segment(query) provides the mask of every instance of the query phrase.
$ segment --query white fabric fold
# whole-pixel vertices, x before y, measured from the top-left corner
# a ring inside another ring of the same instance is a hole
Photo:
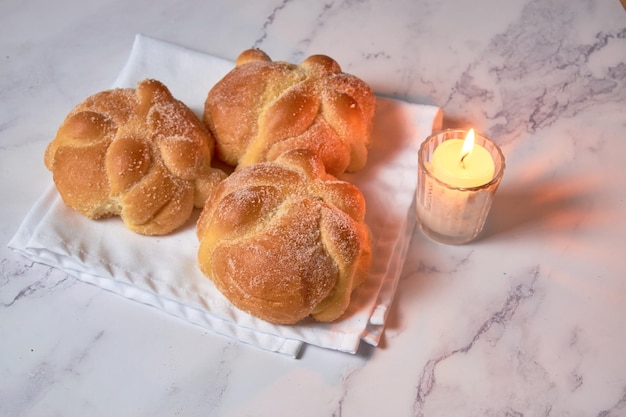
[[[290,326],[274,325],[258,319],[233,307],[198,269],[196,255],[198,244],[195,232],[196,212],[185,227],[167,236],[154,237],[142,236],[127,230],[118,218],[94,221],[81,216],[64,205],[52,183],[26,216],[9,246],[30,259],[59,269],[81,280],[111,291],[129,299],[146,304],[222,335],[265,349],[297,358],[304,344],[351,353],[356,352],[362,340],[375,346],[379,343],[402,269],[415,222],[412,205],[416,185],[417,149],[422,140],[441,125],[440,108],[379,98],[373,138],[367,165],[362,171],[343,177],[358,186],[365,196],[367,207],[366,219],[373,236],[373,263],[369,279],[353,295],[350,307],[342,319],[333,323],[319,323],[309,320]],[[234,67],[230,61],[137,34],[129,59],[115,82],[115,87],[133,87],[142,79],[153,78],[162,81],[175,96],[200,115],[206,95],[212,86]]]

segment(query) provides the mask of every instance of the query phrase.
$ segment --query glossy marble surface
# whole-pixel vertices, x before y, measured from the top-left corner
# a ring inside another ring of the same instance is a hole
[[[626,177],[623,162],[626,148],[626,13],[619,0],[528,0],[464,2],[460,0],[332,1],[324,3],[309,1],[72,1],[10,0],[0,5],[0,284],[0,416],[270,416],[626,416]],[[110,87],[126,60],[137,32],[234,60],[239,51],[255,45],[277,59],[297,61],[314,52],[334,56],[346,71],[366,79],[379,94],[443,107],[445,127],[473,126],[499,142],[507,158],[507,169],[482,238],[465,246],[447,246],[434,243],[415,231],[382,346],[364,346],[355,356],[309,347],[295,360],[234,342],[19,257],[6,247],[21,220],[48,184],[49,175],[42,163],[43,150],[67,112],[87,95]]]

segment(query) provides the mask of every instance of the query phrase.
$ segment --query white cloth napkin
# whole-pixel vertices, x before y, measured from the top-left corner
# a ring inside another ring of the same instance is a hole
[[[383,333],[388,310],[392,302],[415,222],[412,205],[416,181],[417,149],[421,141],[435,129],[441,126],[440,108],[379,98],[373,138],[367,166],[361,172],[344,176],[362,190],[367,202],[367,222],[373,234],[373,263],[369,279],[353,295],[351,305],[343,318],[333,323],[318,323],[308,319],[294,326],[273,325],[235,309],[197,269],[196,253],[198,244],[195,234],[196,213],[184,228],[168,236],[154,237],[141,236],[127,230],[118,218],[94,221],[81,216],[64,205],[53,184],[28,213],[9,246],[31,259],[60,269],[86,282],[94,284],[133,300],[141,302],[215,332],[258,347],[296,357],[305,343],[355,354],[361,340],[376,346]],[[137,35],[128,61],[115,82],[118,87],[135,87],[137,82],[145,78],[155,78],[167,85],[174,96],[184,102],[197,113],[201,113],[206,95],[212,86],[235,65],[229,61],[141,35]]]

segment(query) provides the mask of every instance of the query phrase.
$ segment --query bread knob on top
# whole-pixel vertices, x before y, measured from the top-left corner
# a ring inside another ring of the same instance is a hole
[[[319,155],[327,172],[337,175],[347,171],[357,171],[365,166],[376,105],[375,97],[368,84],[355,76],[344,73],[336,61],[326,55],[311,55],[298,65],[280,61],[273,62],[264,52],[257,49],[250,49],[241,53],[236,62],[236,66],[211,89],[205,102],[203,120],[215,136],[218,157],[232,166],[245,166],[260,162],[274,160],[282,153],[291,149],[308,149]]]
[[[148,235],[164,235],[180,227],[188,220],[194,207],[202,207],[211,191],[226,175],[210,166],[215,140],[198,117],[183,103],[175,99],[165,85],[158,81],[148,79],[138,83],[137,88],[119,88],[96,93],[78,105],[69,113],[45,151],[44,161],[64,202],[70,207],[92,219],[119,215],[130,231]]]
[[[308,150],[294,150],[283,154],[273,161],[254,164],[238,169],[219,185],[203,209],[197,225],[197,234],[200,242],[198,260],[201,271],[214,282],[218,290],[238,308],[269,322],[281,324],[293,324],[309,316],[324,322],[334,321],[343,315],[350,302],[351,294],[366,278],[371,260],[371,244],[369,230],[364,220],[365,204],[362,194],[355,186],[326,173],[320,157]]]

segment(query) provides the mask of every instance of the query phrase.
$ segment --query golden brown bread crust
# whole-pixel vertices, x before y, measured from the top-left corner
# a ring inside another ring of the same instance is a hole
[[[356,77],[342,72],[338,63],[326,55],[311,55],[298,65],[280,61],[273,62],[264,52],[257,49],[250,49],[241,53],[236,62],[236,66],[211,89],[205,102],[203,120],[216,138],[218,157],[232,166],[247,166],[255,163],[274,160],[283,152],[293,149],[310,149],[321,157],[327,172],[337,176],[346,171],[357,171],[365,165],[373,123],[376,103],[374,95],[368,84]]]
[[[346,311],[352,291],[366,279],[371,259],[371,246],[369,230],[364,221],[365,203],[362,194],[354,185],[341,181],[326,173],[318,156],[308,151],[297,150],[285,153],[272,162],[259,163],[238,169],[219,185],[204,207],[197,225],[197,232],[200,243],[198,258],[200,269],[235,306],[266,321],[282,324],[293,324],[310,315],[316,320],[326,322],[338,319]]]
[[[89,218],[99,218],[119,215],[129,229],[141,234],[154,235],[166,234],[183,225],[188,219],[194,207],[202,207],[211,191],[226,175],[210,166],[215,140],[198,117],[180,101],[176,100],[161,82],[147,79],[139,83],[136,89],[122,88],[104,91],[90,96],[69,113],[46,150],[44,160],[65,203]]]

